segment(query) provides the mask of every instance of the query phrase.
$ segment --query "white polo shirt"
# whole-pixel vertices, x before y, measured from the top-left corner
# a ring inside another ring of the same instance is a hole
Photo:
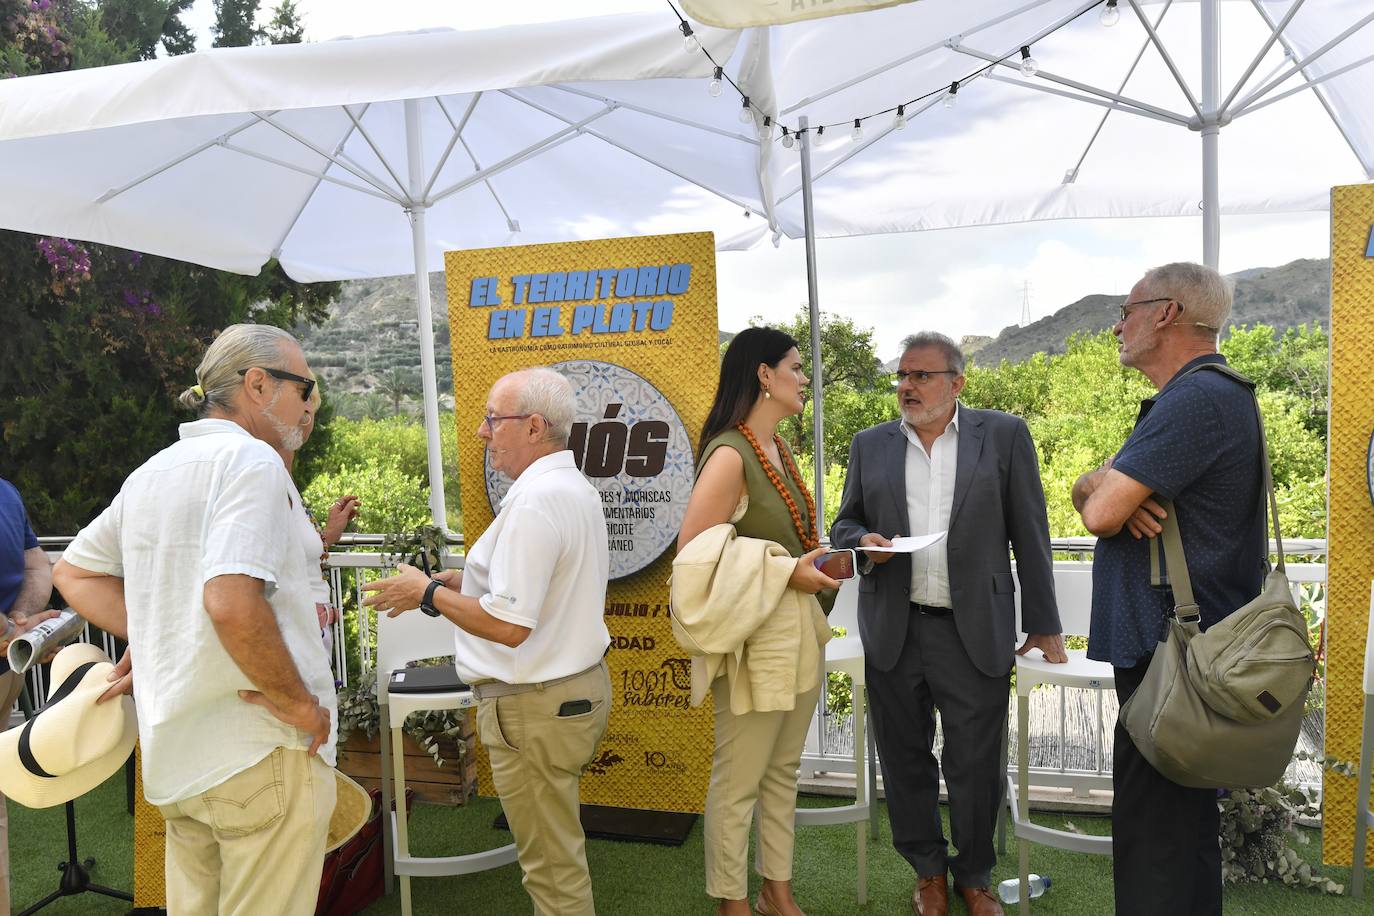
[[[502,501],[495,520],[466,552],[461,594],[477,598],[485,610],[495,618],[533,630],[521,645],[511,648],[456,628],[456,668],[466,682],[494,679],[508,683],[536,683],[574,674],[593,666],[604,655],[611,639],[603,618],[609,566],[608,537],[599,494],[577,468],[569,449],[538,458],[518,477]]]
[[[333,766],[337,720],[334,685],[310,592],[311,577],[318,578],[318,567],[309,570],[294,515],[301,500],[277,453],[230,420],[206,419],[180,425],[180,441],[158,453],[130,475],[108,509],[78,534],[63,555],[67,562],[84,569],[123,578],[143,765],[144,793],[151,804],[167,804],[199,794],[263,759],[277,747],[308,749],[310,737],[280,722],[263,708],[243,701],[236,691],[255,688],[222,647],[203,604],[203,585],[216,576],[235,574],[261,579],[286,645],[308,690],[329,710],[334,727],[318,754]]]

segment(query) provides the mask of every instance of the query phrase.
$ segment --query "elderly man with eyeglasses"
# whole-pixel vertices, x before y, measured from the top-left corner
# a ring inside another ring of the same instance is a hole
[[[603,618],[609,567],[608,537],[600,497],[575,464],[568,442],[576,412],[575,394],[566,377],[541,366],[509,374],[492,386],[477,433],[486,448],[488,465],[515,480],[492,523],[467,551],[463,571],[444,571],[431,578],[404,563],[395,576],[364,586],[375,593],[363,603],[398,614],[416,608],[454,623],[456,668],[478,698],[478,733],[489,752],[494,782],[514,838],[526,888],[536,913],[551,916],[593,916],[595,910],[579,813],[579,779],[606,730],[610,703],[610,683],[604,658],[611,639]]]
[[[137,705],[145,796],[166,818],[166,903],[173,914],[311,914],[316,906],[328,825],[335,805],[335,698],[333,678],[320,638],[311,590],[313,570],[292,519],[301,499],[277,451],[300,448],[313,383],[304,353],[291,334],[271,326],[242,324],[228,327],[210,345],[180,403],[199,418],[180,427],[180,439],[133,471],[107,509],[77,535],[54,570],[54,580],[68,602],[84,617],[130,644],[115,673],[123,675],[101,699],[132,689]]]
[[[995,856],[993,837],[1005,780],[1004,745],[1013,654],[1038,649],[1052,662],[1067,661],[1054,591],[1046,507],[1035,448],[1024,420],[999,411],[970,409],[957,401],[964,384],[964,355],[949,337],[928,331],[904,339],[896,392],[902,419],[863,430],[852,442],[842,501],[830,534],[836,547],[890,546],[892,537],[949,531],[946,540],[916,554],[874,553],[860,569],[859,626],[866,657],[866,675],[896,850],[909,862],[919,879],[911,903],[918,916],[946,916],[949,873],[971,916],[995,916],[1003,911],[989,884]],[[941,771],[948,789],[952,839],[959,854],[949,856],[938,805]],[[1015,554],[1022,598],[1022,624],[1029,636],[1018,650],[1011,553]],[[932,752],[937,707],[945,739],[940,763]]]
[[[1260,431],[1250,387],[1218,371],[1194,371],[1227,360],[1217,352],[1217,335],[1231,313],[1231,282],[1210,267],[1179,262],[1152,269],[1132,289],[1113,329],[1120,343],[1120,362],[1145,374],[1159,393],[1143,402],[1133,431],[1111,460],[1075,481],[1072,499],[1087,529],[1099,538],[1094,554],[1092,622],[1087,656],[1114,665],[1116,690],[1122,705],[1140,687],[1174,605],[1171,590],[1152,585],[1149,541],[1161,534],[1164,511],[1155,497],[1172,500],[1204,629],[1258,594],[1267,557],[1263,499]],[[1222,914],[1219,817],[1214,790],[1180,787],[1151,767],[1120,723],[1115,730],[1113,770],[1113,866],[1117,915],[1164,913]]]

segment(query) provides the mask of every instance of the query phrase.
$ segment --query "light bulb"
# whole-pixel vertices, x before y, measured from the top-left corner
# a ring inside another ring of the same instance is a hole
[[[957,94],[959,86],[958,82],[954,82],[944,97],[943,102],[944,108],[951,109],[957,104]]]
[[[723,88],[722,79],[723,71],[721,67],[715,67],[712,79],[708,83],[708,94],[713,98],[718,97],[722,94]]]
[[[784,148],[789,149],[793,148],[795,142],[793,135],[789,132],[787,127],[782,127],[782,134],[783,132],[781,143]]]
[[[1117,6],[1117,0],[1107,0],[1106,4],[1102,10],[1100,16],[1100,22],[1105,27],[1111,27],[1116,25],[1120,18],[1120,12]]]
[[[813,146],[818,147],[822,146],[825,142],[825,136],[824,138],[825,126],[819,126],[816,129],[812,143]]]
[[[680,30],[684,36],[683,43],[684,52],[690,54],[695,54],[701,50],[701,44],[694,34],[691,26],[688,22],[684,21],[680,24]]]
[[[905,114],[904,105],[899,105],[894,120],[893,125],[894,129],[900,130],[905,128],[907,124],[907,119]]]
[[[772,134],[772,122],[771,117],[766,116],[760,125],[758,134],[760,141],[767,141],[771,140]]]
[[[853,142],[857,143],[862,141],[863,137],[863,130],[860,119],[855,119],[853,129],[851,133],[851,138]]]
[[[753,114],[748,96],[744,96],[742,100],[742,104],[737,116],[741,124],[750,124],[753,120]]]
[[[1031,55],[1029,47],[1022,47],[1020,50],[1021,54],[1020,71],[1023,76],[1028,78],[1033,77],[1038,73],[1039,67],[1038,63]]]

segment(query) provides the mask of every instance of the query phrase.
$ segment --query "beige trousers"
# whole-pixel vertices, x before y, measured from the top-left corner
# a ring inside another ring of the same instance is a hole
[[[8,844],[8,820],[4,796],[0,794],[0,916],[10,916],[11,911],[10,888],[10,870]],[[23,688],[24,680],[22,676],[11,670],[0,675],[0,733],[8,729],[11,717],[11,711]]]
[[[311,916],[317,904],[327,830],[335,806],[336,784],[331,768],[317,757],[308,757],[304,751],[277,748],[262,760],[203,793],[159,808],[166,820],[166,899],[169,916]]]
[[[489,753],[494,783],[514,838],[526,890],[540,916],[593,916],[595,910],[585,851],[585,839],[579,816],[579,784],[582,770],[592,759],[607,726],[610,702],[610,680],[604,660],[598,667],[574,679],[544,689],[479,701],[477,715],[480,738]],[[587,713],[559,717],[560,705],[575,700],[590,700],[593,708]]]
[[[755,870],[767,880],[789,881],[792,874],[797,777],[805,736],[815,712],[821,684],[797,696],[793,710],[735,715],[729,709],[728,679],[720,677],[712,685],[715,708],[715,747],[704,817],[706,891],[711,897],[738,900],[748,896],[747,854],[751,822],[757,804],[759,831],[755,860]]]

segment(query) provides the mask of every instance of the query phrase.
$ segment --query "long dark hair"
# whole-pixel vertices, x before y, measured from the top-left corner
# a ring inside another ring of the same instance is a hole
[[[712,406],[702,429],[698,449],[698,461],[707,443],[720,433],[734,427],[745,419],[761,392],[757,367],[762,363],[775,368],[791,349],[798,346],[797,341],[785,332],[770,327],[751,327],[742,331],[734,337],[727,348],[722,361],[719,383]]]

